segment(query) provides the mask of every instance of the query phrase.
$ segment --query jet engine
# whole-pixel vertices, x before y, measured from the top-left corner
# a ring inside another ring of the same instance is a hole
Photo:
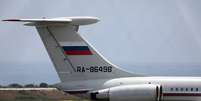
[[[91,98],[92,100],[105,101],[161,101],[161,97],[162,87],[160,85],[148,84],[140,84],[138,85],[125,85],[113,87],[100,90],[96,91],[92,93],[91,94]]]

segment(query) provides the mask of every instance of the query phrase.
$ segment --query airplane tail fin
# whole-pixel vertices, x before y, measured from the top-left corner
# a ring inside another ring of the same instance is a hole
[[[61,81],[64,82],[79,80],[101,79],[114,78],[120,77],[139,76],[139,75],[132,74],[122,70],[108,61],[95,50],[78,32],[79,26],[82,25],[86,25],[95,23],[99,21],[96,17],[65,17],[65,18],[43,19],[13,19],[3,20],[6,21],[11,21],[30,22],[25,24],[26,25],[31,26],[35,26],[41,38],[52,61]]]

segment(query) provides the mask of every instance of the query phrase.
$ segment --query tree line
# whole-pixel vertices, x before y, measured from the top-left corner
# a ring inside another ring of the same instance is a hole
[[[0,88],[44,88],[53,87],[53,86],[43,82],[39,84],[29,84],[21,85],[23,84],[14,83],[4,86],[0,85]]]

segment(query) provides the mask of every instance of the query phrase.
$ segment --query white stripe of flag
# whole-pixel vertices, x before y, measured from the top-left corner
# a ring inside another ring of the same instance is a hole
[[[82,41],[78,42],[60,42],[58,43],[62,46],[86,46],[88,45],[84,42],[80,42]]]

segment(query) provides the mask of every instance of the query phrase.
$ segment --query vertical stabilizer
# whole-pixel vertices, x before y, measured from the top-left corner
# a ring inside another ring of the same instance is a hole
[[[82,36],[78,33],[78,29],[80,25],[85,25],[94,23],[98,21],[98,19],[93,17],[66,17],[68,18],[48,19],[25,19],[15,20],[11,19],[14,21],[20,21],[31,22],[25,25],[28,25],[35,26],[47,50],[50,57],[59,76],[62,82],[63,82],[78,80],[103,79],[112,78],[122,77],[137,76],[132,74],[131,74],[122,70],[108,61],[95,50]],[[5,20],[8,21],[10,20]]]

